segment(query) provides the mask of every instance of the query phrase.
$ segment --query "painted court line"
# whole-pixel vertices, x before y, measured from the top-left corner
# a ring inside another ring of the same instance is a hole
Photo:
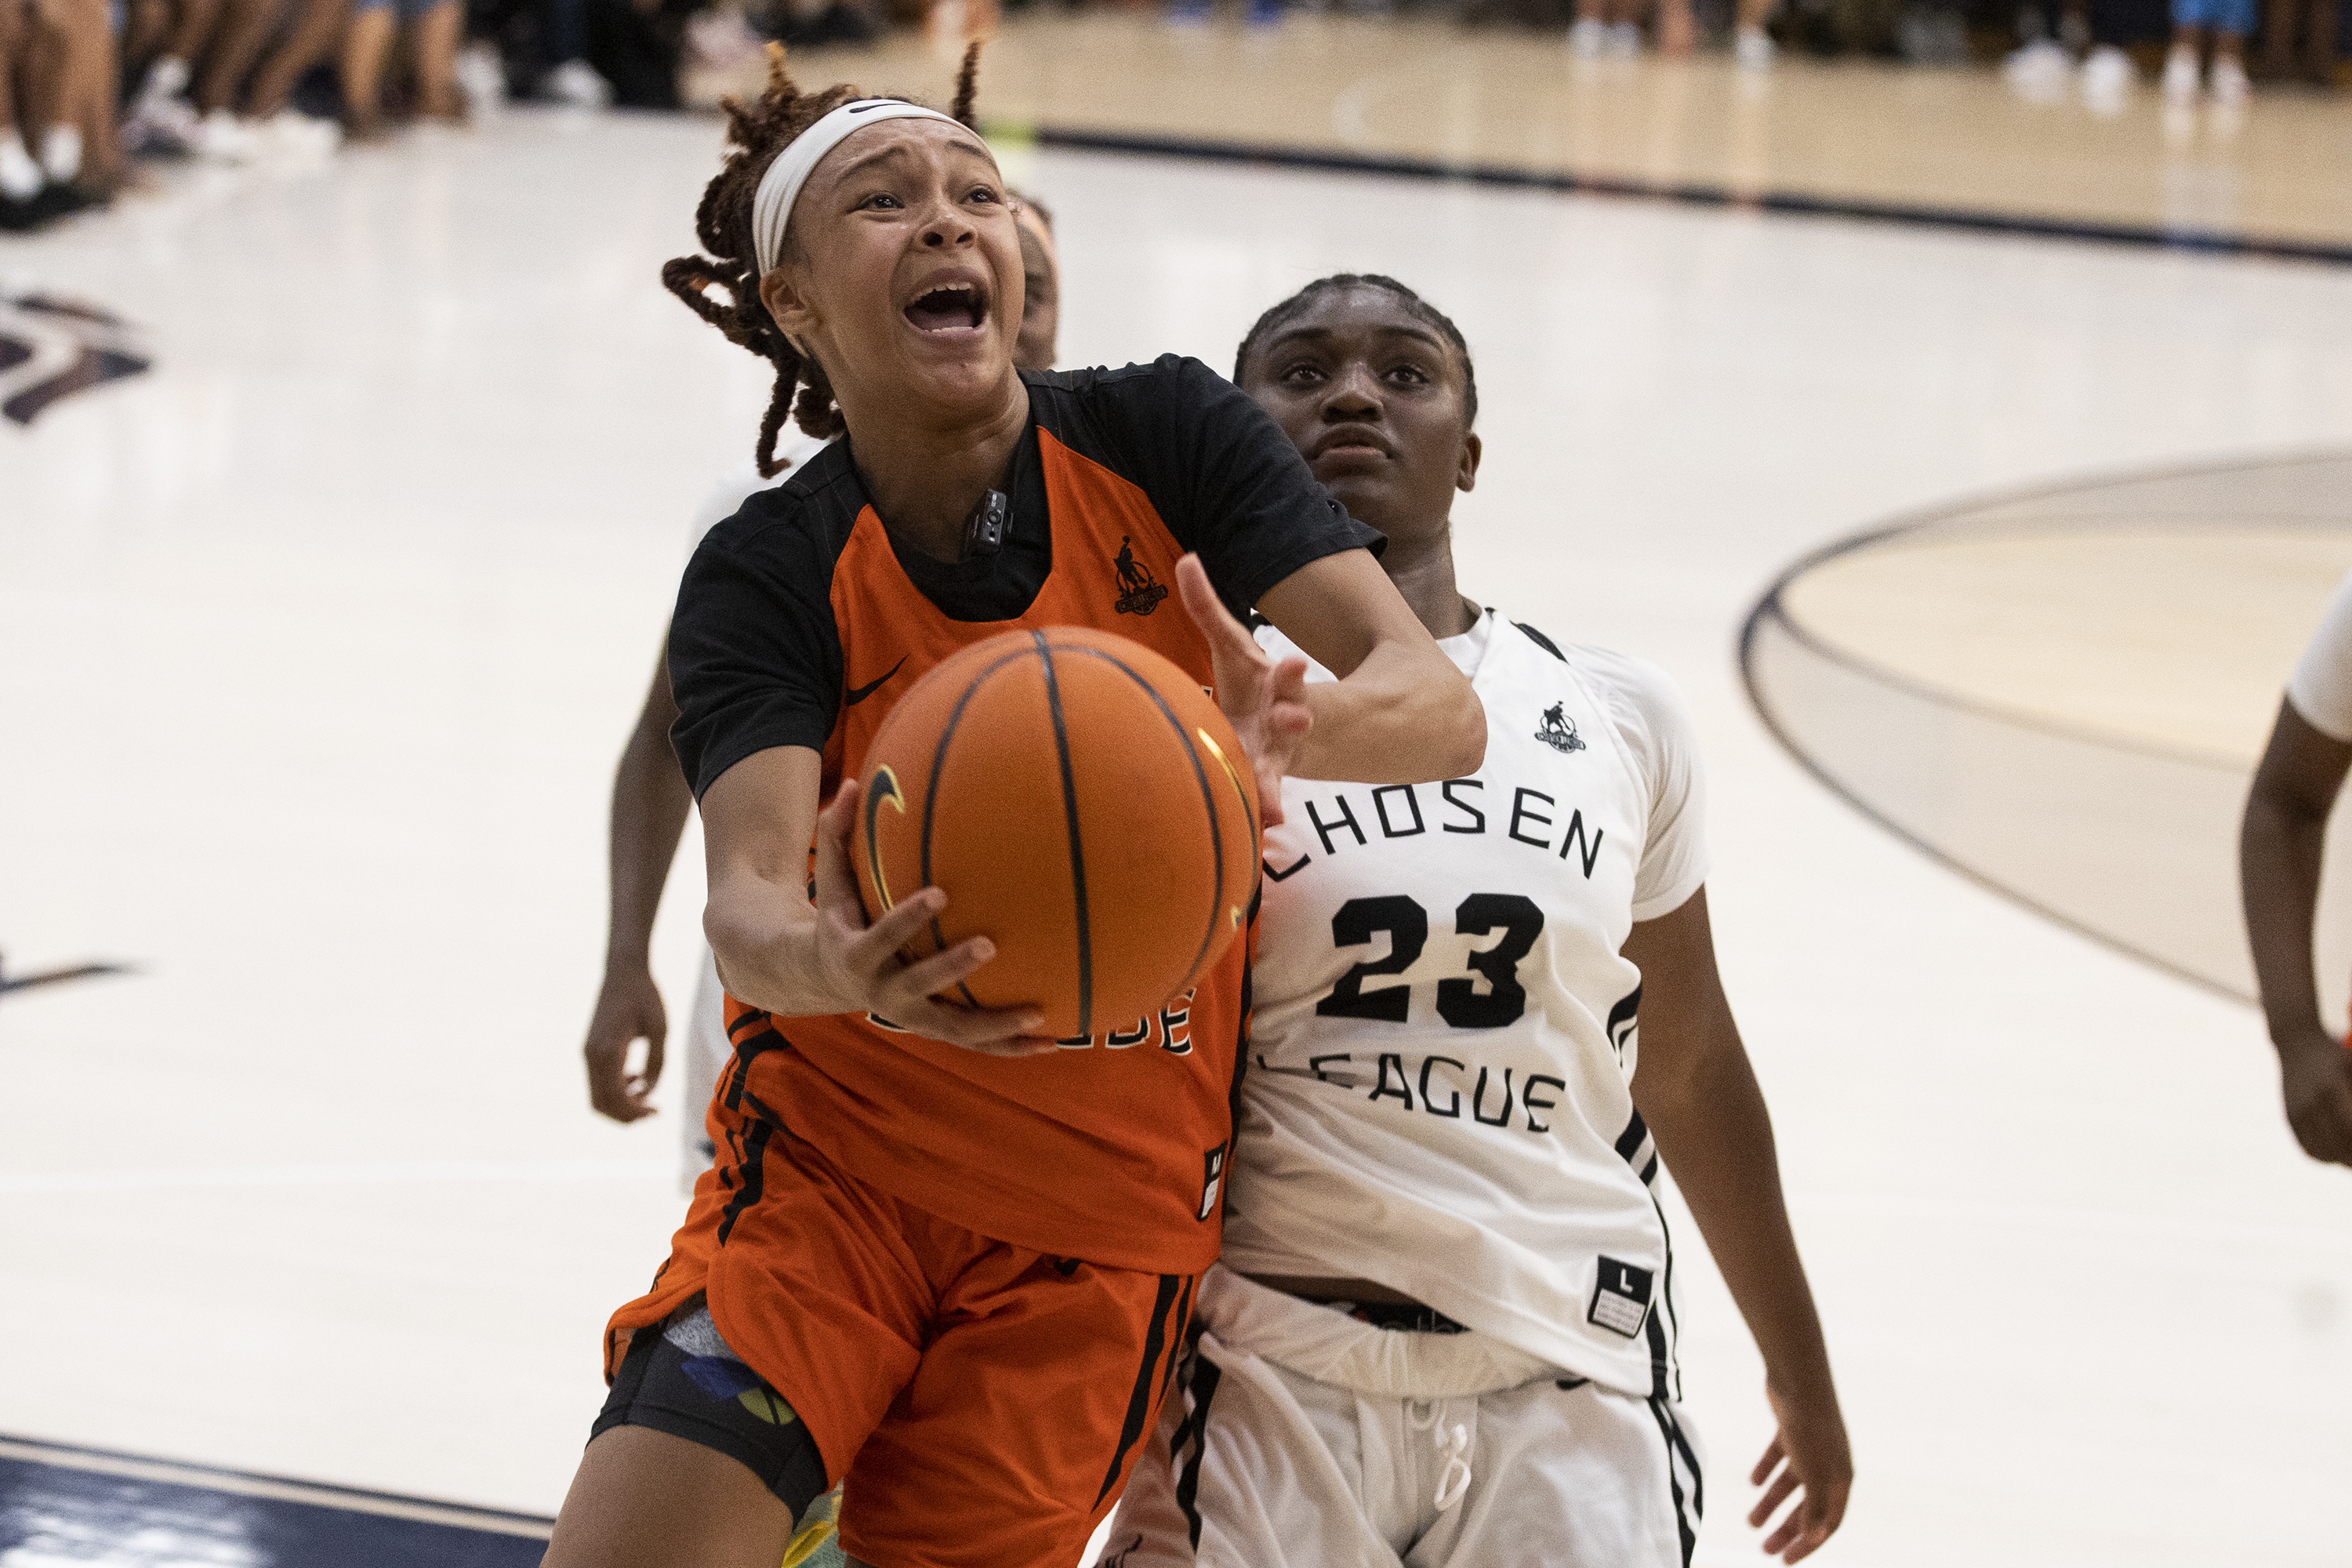
[[[2057,218],[1989,210],[1837,197],[1787,191],[1747,190],[1693,182],[1655,181],[1488,163],[1344,152],[1264,143],[1058,126],[992,123],[984,128],[991,137],[1060,149],[1469,184],[1484,186],[1622,197],[1784,216],[1826,217],[2033,238],[2183,250],[2221,256],[2352,266],[2352,246],[2234,233],[2187,225],[2155,225]]]
[[[654,1157],[504,1162],[437,1161],[351,1164],[283,1165],[200,1169],[0,1173],[0,1194],[22,1195],[148,1190],[486,1183],[554,1183],[663,1180],[675,1173],[675,1159]]]
[[[362,1513],[478,1531],[543,1540],[551,1536],[553,1521],[541,1516],[441,1503],[376,1492],[257,1476],[236,1471],[134,1457],[113,1452],[0,1436],[0,1458],[351,1512]]]

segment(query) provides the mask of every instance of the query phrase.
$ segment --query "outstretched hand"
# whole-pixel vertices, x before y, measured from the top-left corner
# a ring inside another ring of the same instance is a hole
[[[597,1112],[625,1124],[656,1112],[649,1099],[664,1066],[667,1023],[665,1006],[648,967],[639,964],[607,968],[583,1047],[592,1105]],[[640,1038],[648,1046],[642,1066],[633,1073],[628,1066],[631,1046]]]
[[[1767,1377],[1766,1394],[1779,1426],[1774,1437],[1750,1475],[1751,1484],[1768,1488],[1748,1516],[1749,1526],[1761,1529],[1792,1495],[1802,1495],[1761,1543],[1764,1553],[1791,1565],[1814,1552],[1842,1523],[1853,1482],[1853,1462],[1846,1432],[1833,1396],[1825,1401],[1801,1402],[1787,1396]]]
[[[1281,782],[1290,771],[1313,722],[1305,700],[1306,659],[1294,656],[1275,661],[1220,601],[1197,555],[1187,552],[1176,565],[1177,586],[1186,608],[1209,642],[1216,699],[1254,765],[1263,825],[1270,826],[1283,822]]]
[[[2309,1038],[2281,1047],[2282,1088],[2285,1113],[2297,1142],[2306,1154],[2321,1162],[2352,1165],[2352,1052],[2323,1031],[2315,1031]]]
[[[952,1005],[936,998],[996,956],[993,943],[985,937],[972,937],[915,963],[902,960],[899,951],[947,906],[947,894],[936,887],[920,889],[868,924],[851,863],[849,845],[861,790],[858,780],[845,779],[819,820],[816,837],[814,965],[826,990],[839,1002],[831,1011],[876,1014],[902,1029],[987,1055],[1010,1058],[1035,1055],[1058,1048],[1052,1040],[1039,1036],[1044,1016],[1032,1007],[984,1010]]]

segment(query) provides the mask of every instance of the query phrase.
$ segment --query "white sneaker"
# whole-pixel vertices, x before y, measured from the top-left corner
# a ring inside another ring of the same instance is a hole
[[[1607,26],[1603,52],[1608,58],[1624,59],[1636,58],[1641,51],[1642,37],[1639,26],[1632,22],[1622,22]]]
[[[289,106],[253,128],[260,148],[270,153],[299,160],[323,159],[339,149],[343,132],[338,121],[313,118]]]
[[[166,56],[156,60],[148,71],[138,95],[141,108],[154,102],[179,98],[184,91],[193,77],[188,61],[177,57]]]
[[[43,188],[45,177],[40,166],[31,156],[17,130],[12,128],[0,136],[0,198],[17,203],[28,201]]]
[[[1570,49],[1577,58],[1587,59],[1599,58],[1607,42],[1608,28],[1601,20],[1588,17],[1577,20],[1569,30],[1568,40]]]
[[[2234,109],[2243,107],[2250,94],[2250,82],[2242,62],[2237,57],[2217,57],[2210,68],[2208,88],[2212,101],[2219,106]]]
[[[220,108],[205,116],[197,127],[196,150],[205,157],[220,163],[239,163],[250,161],[259,150],[259,140],[255,131],[225,108]]]
[[[1770,69],[1775,59],[1776,47],[1770,37],[1760,28],[1744,28],[1738,31],[1734,49],[1736,61],[1740,69],[1751,72],[1763,72]]]
[[[2128,96],[2135,74],[2129,58],[2120,48],[2111,45],[2095,48],[2083,65],[2080,84],[2085,102],[2095,111],[2105,113],[2120,110]]]
[[[2175,46],[2169,53],[2161,80],[2161,90],[2165,102],[2175,105],[2192,105],[2199,93],[2199,63],[2195,51],[2184,46]]]
[[[83,149],[81,134],[78,128],[64,124],[52,124],[41,138],[39,162],[50,184],[60,185],[70,184],[81,171]]]
[[[478,40],[462,50],[456,62],[455,76],[470,114],[477,118],[490,116],[503,107],[507,97],[505,66],[496,47],[485,40]],[[690,32],[694,22],[690,17],[688,25]]]
[[[120,134],[127,151],[180,156],[195,152],[200,128],[199,117],[186,100],[174,97],[142,98],[126,118]]]
[[[2046,101],[2063,95],[2070,84],[2074,69],[2072,58],[2059,43],[2043,37],[2030,42],[2009,56],[2002,66],[2003,75],[2014,90],[2032,100]]]
[[[574,58],[558,65],[547,77],[542,90],[546,96],[561,102],[590,110],[602,110],[609,107],[612,97],[611,85],[585,61]]]

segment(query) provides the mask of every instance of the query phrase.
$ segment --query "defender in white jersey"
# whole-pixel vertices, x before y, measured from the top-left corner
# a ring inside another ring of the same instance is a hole
[[[1243,344],[1235,378],[1276,416],[1346,506],[1390,536],[1383,564],[1486,705],[1490,742],[1480,773],[1428,787],[1285,781],[1283,823],[1267,830],[1251,1059],[1242,1088],[1222,1264],[1199,1287],[1195,1343],[1148,1463],[1131,1484],[1101,1566],[1633,1568],[1690,1563],[1706,1487],[1699,1448],[1681,1412],[1673,1237],[1656,1194],[1663,1149],[1764,1352],[1780,1434],[1756,1471],[1758,1525],[1802,1493],[1763,1545],[1795,1563],[1837,1528],[1852,1467],[1818,1323],[1780,1201],[1769,1120],[1717,979],[1705,905],[1704,792],[1690,728],[1671,682],[1653,666],[1468,604],[1454,587],[1448,515],[1453,493],[1472,488],[1481,450],[1469,353],[1451,321],[1391,279],[1326,279],[1267,313]],[[1299,651],[1269,626],[1258,637],[1277,658]]]
[[[2292,1133],[2307,1155],[2323,1162],[2352,1166],[2352,1049],[2322,1015],[2314,973],[2314,937],[2327,824],[2352,766],[2352,575],[2336,588],[2320,627],[2291,676],[2250,794],[2242,826],[2241,863],[2243,906],[2267,1027],[2280,1059],[2283,1104]]]

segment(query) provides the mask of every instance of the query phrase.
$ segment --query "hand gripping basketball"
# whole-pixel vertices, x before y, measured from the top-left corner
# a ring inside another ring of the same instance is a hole
[[[1176,581],[1184,605],[1210,645],[1217,702],[1254,763],[1262,823],[1268,826],[1283,823],[1281,780],[1293,764],[1313,722],[1305,700],[1306,660],[1293,656],[1278,661],[1269,657],[1219,599],[1197,555],[1187,552],[1177,563]]]
[[[995,956],[995,945],[984,936],[971,938],[910,963],[899,954],[946,906],[947,895],[935,886],[913,892],[868,925],[852,868],[849,841],[856,817],[859,782],[846,778],[821,818],[816,837],[815,903],[818,919],[814,956],[829,990],[843,1001],[837,1011],[874,1013],[913,1033],[995,1057],[1022,1057],[1054,1051],[1055,1042],[1039,1035],[1044,1015],[1031,1007],[988,1010],[956,1007],[934,1000]]]

